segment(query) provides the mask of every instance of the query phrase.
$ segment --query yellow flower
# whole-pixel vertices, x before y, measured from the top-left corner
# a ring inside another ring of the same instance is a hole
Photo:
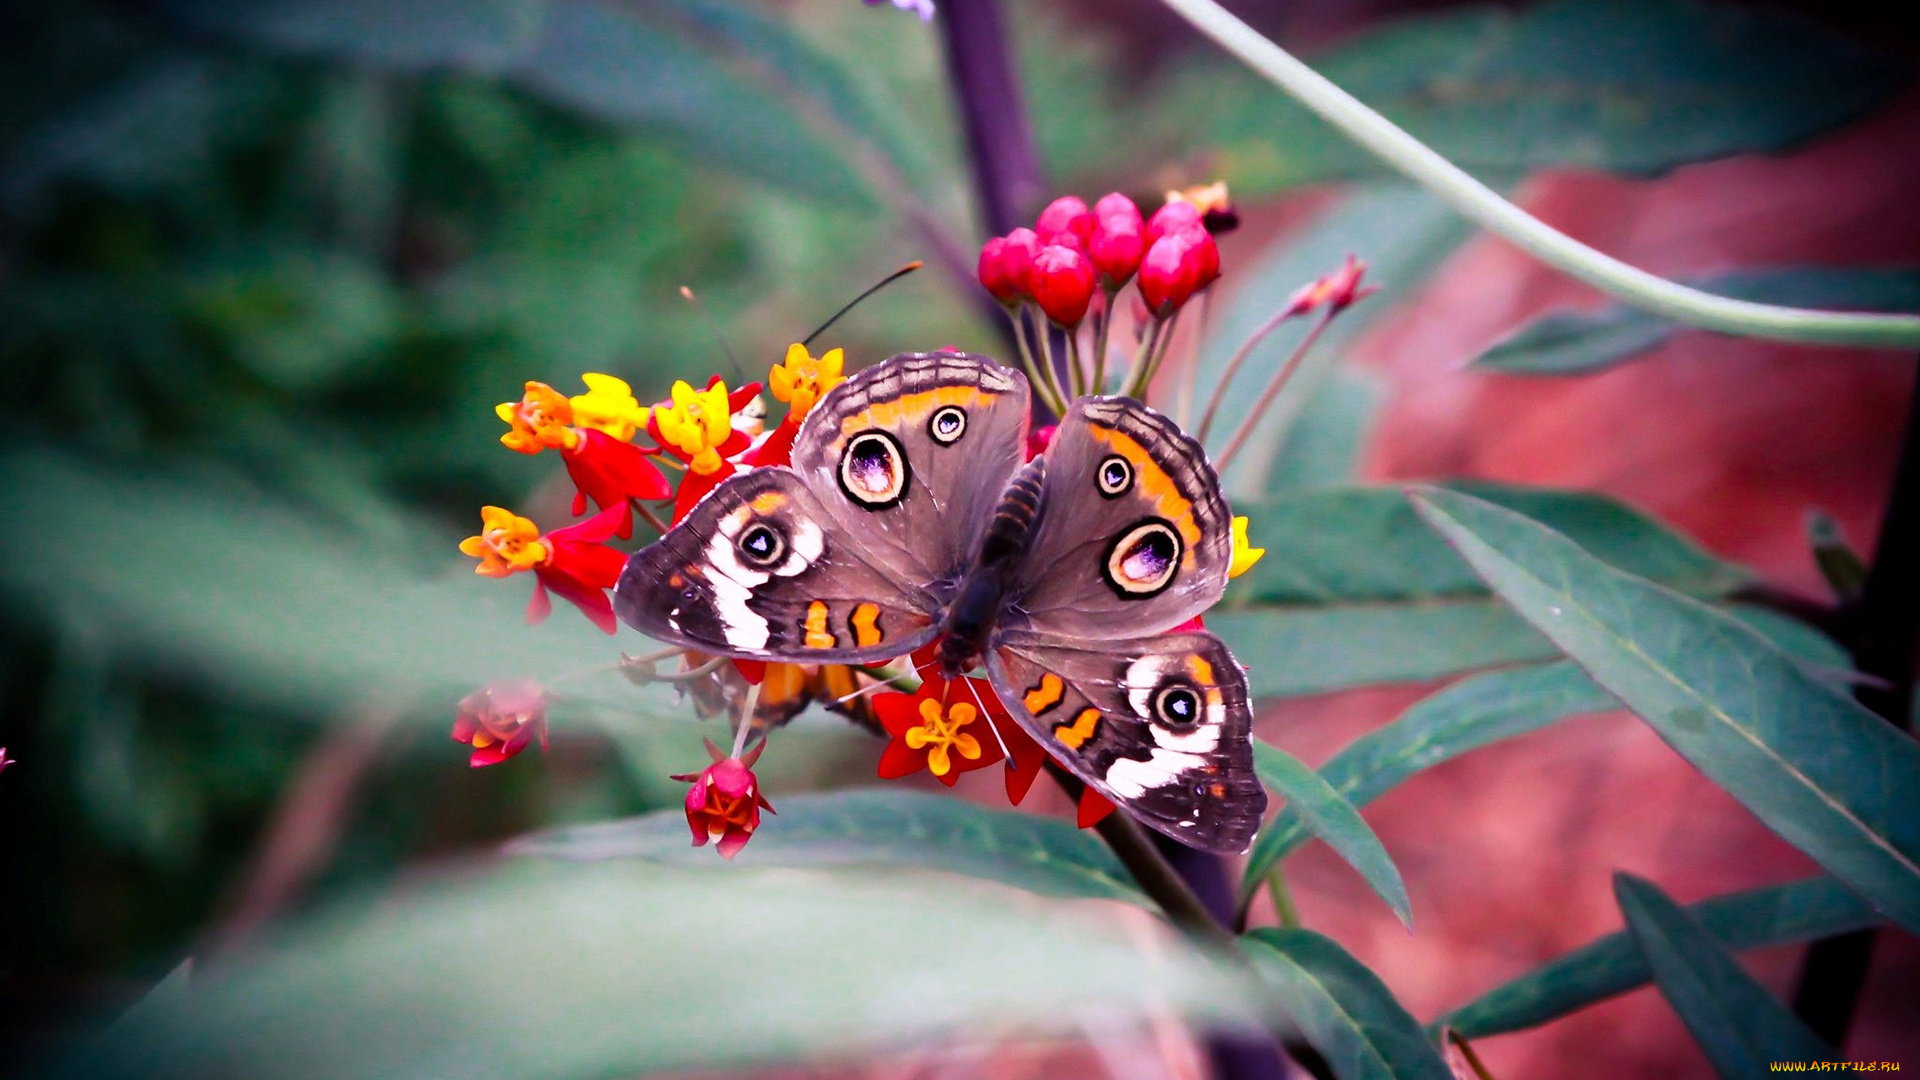
[[[905,731],[904,740],[907,747],[916,750],[928,748],[927,769],[936,777],[943,777],[954,767],[949,752],[955,752],[969,760],[978,760],[984,749],[975,737],[959,730],[978,718],[978,712],[972,704],[958,703],[944,709],[940,702],[929,698],[919,702],[918,709],[923,724]]]
[[[501,437],[502,443],[511,449],[524,454],[536,454],[545,449],[571,449],[577,444],[579,436],[570,427],[574,420],[573,408],[568,399],[546,384],[535,381],[527,381],[523,398],[516,402],[502,403],[496,407],[496,415],[513,429]]]
[[[577,425],[595,429],[623,442],[631,442],[637,432],[646,428],[650,410],[639,405],[626,381],[605,374],[587,373],[581,377],[589,392],[569,398],[574,421]]]
[[[805,418],[816,403],[837,384],[843,381],[844,350],[833,348],[816,360],[802,343],[790,344],[784,363],[775,366],[770,370],[769,383],[776,400],[790,404],[789,418],[796,422]]]
[[[658,408],[655,417],[662,438],[687,457],[691,468],[696,472],[708,475],[719,470],[722,461],[716,449],[727,442],[732,433],[730,409],[725,382],[716,380],[708,390],[696,391],[685,381],[676,381],[672,388],[672,406]]]
[[[1264,556],[1266,548],[1251,548],[1247,534],[1249,519],[1243,516],[1232,518],[1232,556],[1228,572],[1229,578],[1237,577],[1249,570]]]
[[[480,535],[469,537],[461,542],[460,549],[463,554],[481,559],[474,572],[485,576],[504,577],[516,572],[533,569],[546,561],[548,556],[547,546],[539,540],[539,530],[533,522],[496,506],[482,507],[483,528]]]

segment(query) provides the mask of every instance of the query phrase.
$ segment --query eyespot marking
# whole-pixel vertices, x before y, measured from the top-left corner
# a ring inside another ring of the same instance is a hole
[[[804,643],[808,648],[823,649],[833,648],[837,642],[828,628],[828,606],[823,601],[815,600],[809,604],[803,626],[805,632]]]
[[[1183,549],[1180,534],[1164,519],[1148,517],[1120,535],[1109,548],[1104,568],[1106,581],[1122,599],[1143,599],[1157,595],[1171,585],[1180,566]]]
[[[1112,454],[1103,459],[1096,468],[1096,483],[1102,496],[1109,499],[1117,498],[1125,493],[1133,486],[1134,470],[1130,462],[1121,454]]]
[[[1064,697],[1064,683],[1060,677],[1051,673],[1043,673],[1039,683],[1025,692],[1023,699],[1024,706],[1031,715],[1038,716],[1058,706]]]
[[[849,618],[849,623],[857,646],[864,648],[880,644],[886,638],[878,625],[880,610],[877,604],[869,602],[862,602],[855,607]]]
[[[955,405],[946,405],[933,412],[929,418],[927,428],[930,437],[939,445],[952,445],[964,435],[967,425],[967,414],[965,410]]]
[[[1057,725],[1054,729],[1054,735],[1061,743],[1074,750],[1080,750],[1086,741],[1092,737],[1098,729],[1102,716],[1099,710],[1089,706],[1081,711],[1070,724]]]
[[[1177,732],[1192,730],[1201,721],[1202,707],[1200,695],[1192,686],[1182,681],[1169,683],[1155,692],[1152,704],[1154,721]]]
[[[874,428],[854,436],[848,441],[841,457],[838,473],[840,488],[857,504],[869,510],[882,510],[896,505],[905,497],[910,481],[910,466],[902,446],[892,434]]]
[[[762,569],[778,565],[786,556],[787,546],[785,537],[771,525],[765,522],[758,522],[743,530],[736,541],[735,545],[742,558],[749,564]]]

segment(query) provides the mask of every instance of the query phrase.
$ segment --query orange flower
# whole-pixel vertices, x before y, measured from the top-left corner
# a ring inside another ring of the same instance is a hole
[[[543,751],[547,748],[546,697],[541,687],[529,679],[491,684],[461,699],[452,733],[453,740],[474,747],[469,766],[476,768],[497,764],[515,756],[537,739]]]
[[[540,623],[551,613],[550,589],[573,604],[608,635],[614,633],[618,624],[606,591],[615,584],[628,556],[605,542],[630,527],[630,509],[624,501],[580,523],[541,535],[533,522],[496,506],[483,508],[483,532],[461,542],[461,553],[482,559],[475,572],[488,576],[502,577],[531,569],[537,582],[527,612],[528,623]]]
[[[483,526],[481,533],[463,540],[460,545],[461,553],[481,559],[474,572],[483,576],[506,577],[516,572],[533,569],[548,560],[548,549],[539,539],[539,530],[533,522],[497,506],[485,506],[481,511]]]
[[[546,449],[570,449],[578,442],[578,435],[571,426],[574,421],[573,407],[568,399],[543,382],[529,381],[525,383],[523,397],[517,402],[506,402],[496,406],[496,415],[509,424],[511,431],[501,436],[501,442],[510,449],[526,454],[537,454]]]

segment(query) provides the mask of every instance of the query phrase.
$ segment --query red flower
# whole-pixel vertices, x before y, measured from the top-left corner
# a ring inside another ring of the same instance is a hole
[[[1139,210],[1125,195],[1116,192],[1103,197],[1096,205],[1094,212],[1096,223],[1088,243],[1088,253],[1097,271],[1113,286],[1124,284],[1137,271],[1145,250],[1144,227]]]
[[[1177,232],[1167,234],[1152,242],[1142,262],[1139,273],[1139,287],[1150,313],[1163,318],[1182,307],[1195,293],[1211,284],[1219,275],[1220,263],[1218,249],[1211,235],[1196,224]]]
[[[1047,451],[1057,431],[1057,425],[1050,424],[1030,431],[1027,441],[1025,458],[1028,462]]]
[[[604,543],[630,526],[630,507],[624,500],[579,523],[542,535],[532,521],[498,507],[483,507],[483,532],[461,542],[462,553],[482,559],[475,572],[485,576],[503,577],[531,569],[537,580],[527,611],[528,623],[542,622],[551,612],[548,588],[574,604],[607,634],[613,634],[618,624],[605,591],[615,584],[628,556]]]
[[[714,763],[698,774],[676,774],[673,779],[693,783],[685,800],[686,815],[692,835],[692,846],[703,846],[710,840],[717,840],[716,851],[724,858],[731,859],[745,846],[760,823],[760,810],[775,811],[760,792],[752,769],[765,745],[764,741],[739,759],[726,756],[710,741],[705,745]]]
[[[469,766],[476,768],[497,764],[520,753],[537,738],[543,751],[547,748],[546,696],[538,684],[527,679],[490,684],[460,700],[452,735],[453,740],[474,747]]]
[[[1375,287],[1360,288],[1360,282],[1367,265],[1350,252],[1341,267],[1296,291],[1291,298],[1286,313],[1289,317],[1304,314],[1323,304],[1328,305],[1328,317],[1334,315],[1376,291]]]
[[[1145,229],[1145,241],[1150,247],[1165,235],[1177,233],[1191,226],[1204,228],[1202,211],[1189,202],[1167,202],[1148,219]]]
[[[891,739],[879,762],[879,776],[884,779],[904,777],[925,768],[947,786],[954,786],[960,774],[989,766],[1003,759],[1000,743],[990,724],[1005,734],[1014,725],[989,684],[981,680],[965,678],[950,683],[935,675],[927,677],[915,694],[892,692],[876,695],[872,708]]]
[[[1059,243],[1062,235],[1072,235],[1083,246],[1092,236],[1095,226],[1095,218],[1085,202],[1076,196],[1067,195],[1056,199],[1041,212],[1036,222],[1035,231],[1043,244]]]
[[[1116,805],[1090,786],[1083,789],[1077,806],[1076,819],[1077,826],[1083,829],[1093,827],[1115,811]]]
[[[1039,306],[1053,322],[1069,328],[1077,326],[1084,317],[1095,290],[1096,279],[1093,265],[1082,252],[1056,244],[1043,249],[1033,264],[1033,295]]]
[[[672,495],[672,489],[662,474],[648,459],[648,455],[660,452],[622,441],[595,429],[581,428],[575,446],[560,451],[568,473],[578,489],[572,507],[574,516],[584,514],[588,498],[603,510],[626,503],[628,499],[660,500]],[[623,538],[631,537],[631,520],[616,534]]]

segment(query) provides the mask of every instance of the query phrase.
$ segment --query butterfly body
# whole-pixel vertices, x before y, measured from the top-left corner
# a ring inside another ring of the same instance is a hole
[[[1199,848],[1238,852],[1250,843],[1266,801],[1251,766],[1250,710],[1244,673],[1221,641],[1203,630],[1178,629],[1221,597],[1231,556],[1231,520],[1204,452],[1169,420],[1126,398],[1082,398],[1072,404],[1046,454],[1025,462],[1028,392],[1024,377],[983,357],[939,352],[896,356],[845,381],[815,406],[795,439],[792,466],[755,469],[717,487],[659,542],[632,557],[615,591],[615,610],[642,633],[712,653],[800,663],[871,663],[906,655],[938,639],[937,662],[949,680],[982,666],[1009,712],[1066,768],[1155,828]]]

